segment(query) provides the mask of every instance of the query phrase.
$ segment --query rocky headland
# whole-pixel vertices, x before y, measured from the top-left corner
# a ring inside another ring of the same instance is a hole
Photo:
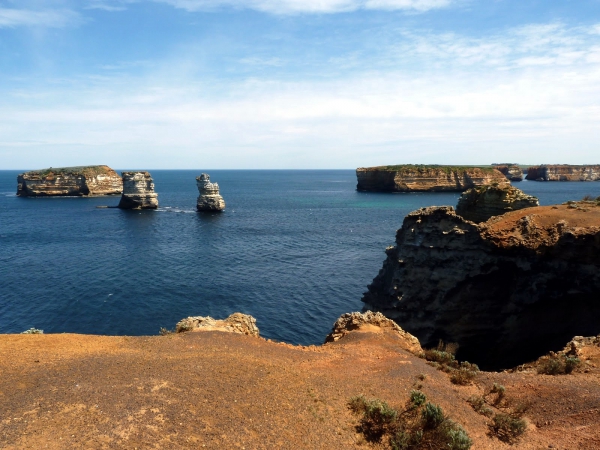
[[[119,203],[118,208],[125,209],[158,209],[158,194],[154,192],[154,185],[153,180],[149,172],[143,171],[138,172],[122,172],[123,188],[123,194]]]
[[[600,448],[600,338],[575,338],[568,346],[569,355],[574,345],[582,364],[568,376],[539,375],[534,366],[506,372],[478,372],[469,385],[453,384],[449,376],[421,357],[417,340],[390,320],[377,313],[352,313],[343,315],[336,323],[327,344],[320,346],[296,346],[234,332],[227,333],[210,328],[158,336],[104,336],[61,334],[0,335],[0,405],[0,447],[7,450],[30,448],[69,449],[151,448],[266,449],[390,449],[388,441],[365,437],[358,417],[348,408],[349,400],[361,395],[383,401],[402,412],[414,390],[419,392],[468,432],[472,450],[549,449],[590,450]],[[492,432],[493,416],[503,417],[518,408],[524,411],[524,434],[508,443]],[[485,409],[474,410],[473,398],[482,400]],[[503,398],[488,394],[500,385]]]
[[[459,199],[456,209],[456,213],[464,218],[473,222],[479,223],[484,222],[494,216],[502,215],[507,212],[532,207],[539,206],[539,201],[536,197],[528,195],[509,184],[498,185],[494,184],[470,189],[464,192]]]
[[[17,196],[26,197],[71,196],[93,196],[116,195],[121,194],[123,190],[123,183],[121,177],[112,169],[104,164],[96,166],[88,166],[53,168],[26,172],[18,175],[17,180]]]
[[[511,181],[522,181],[524,177],[524,173],[520,166],[517,164],[506,163],[508,164],[492,164],[492,166],[506,176],[507,179]]]
[[[424,191],[435,192],[447,191],[462,192],[470,188],[494,183],[503,184],[509,183],[507,178],[496,169],[483,167],[422,165],[398,165],[396,166],[385,166],[362,168],[356,170],[358,191],[387,192],[420,192]]]
[[[459,343],[459,356],[487,368],[495,369],[520,364],[550,350],[556,349],[573,337],[579,335],[597,335],[600,331],[600,204],[596,200],[555,206],[533,207],[507,213],[477,224],[458,215],[452,207],[429,207],[410,213],[396,234],[396,245],[387,249],[383,267],[364,295],[365,308],[382,312],[419,339],[424,346],[433,346],[440,340]]]
[[[600,181],[600,165],[540,165],[538,166],[532,166],[528,168],[526,179],[534,181]]]
[[[203,173],[198,177],[196,178],[198,190],[199,190],[199,196],[197,200],[197,211],[202,212],[217,212],[225,210],[225,202],[222,196],[220,195],[218,183],[211,183],[209,174]]]

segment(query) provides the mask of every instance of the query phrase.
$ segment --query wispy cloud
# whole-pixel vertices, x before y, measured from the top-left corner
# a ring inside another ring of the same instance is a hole
[[[155,1],[169,4],[175,7],[191,11],[204,11],[222,8],[251,9],[269,13],[280,14],[319,13],[331,13],[348,12],[360,10],[402,10],[420,12],[447,7],[457,0],[153,0]]]
[[[127,9],[122,2],[117,3],[113,3],[106,1],[99,0],[95,1],[89,2],[91,3],[84,8],[87,9],[95,9],[102,10],[110,12],[114,12],[123,11]]]
[[[26,26],[27,27],[41,27],[60,28],[81,23],[81,16],[75,11],[68,9],[44,10],[20,9],[4,8],[0,7],[0,28],[10,28]]]

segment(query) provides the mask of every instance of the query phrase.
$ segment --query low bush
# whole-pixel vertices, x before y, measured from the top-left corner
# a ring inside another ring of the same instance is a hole
[[[467,401],[476,412],[489,418],[490,418],[494,415],[494,411],[489,407],[487,405],[484,398],[480,396],[471,396]]]
[[[425,394],[419,391],[412,390],[405,409],[401,412],[390,407],[387,403],[377,399],[368,399],[361,395],[350,399],[348,405],[353,412],[362,415],[357,428],[370,442],[381,442],[383,438],[387,437],[391,448],[395,450],[443,450],[470,450],[472,442],[467,433],[462,427],[447,417],[440,406],[427,402]]]
[[[514,441],[526,431],[526,424],[524,420],[517,415],[503,413],[499,413],[494,416],[490,425],[491,432],[497,436],[501,440],[509,443]]]
[[[573,372],[581,363],[580,358],[564,355],[554,355],[547,358],[548,359],[543,359],[539,364],[537,370],[538,374],[552,375],[569,374]]]
[[[452,352],[458,350],[458,344],[444,344],[441,340],[436,349],[428,349],[423,352],[423,358],[427,360],[429,365],[450,374],[450,381],[455,384],[464,385],[469,385],[479,372],[479,368],[476,364],[472,364],[468,362],[458,362]]]

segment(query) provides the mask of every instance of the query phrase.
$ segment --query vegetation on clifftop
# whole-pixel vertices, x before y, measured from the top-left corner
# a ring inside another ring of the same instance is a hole
[[[80,166],[64,167],[56,168],[52,167],[44,169],[30,171],[25,173],[24,175],[45,177],[51,174],[83,174],[93,176],[101,174],[106,174],[112,172],[111,168],[105,165],[96,165],[92,166]]]
[[[488,165],[484,166],[460,166],[438,165],[405,164],[403,165],[392,165],[361,168],[359,170],[372,171],[383,171],[406,172],[424,172],[432,170],[437,170],[442,171],[445,173],[460,172],[475,169],[491,173],[497,170],[493,167]]]

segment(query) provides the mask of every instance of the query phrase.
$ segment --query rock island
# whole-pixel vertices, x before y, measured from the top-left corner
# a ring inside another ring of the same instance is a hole
[[[57,168],[51,168],[27,172],[17,175],[17,196],[26,197],[67,196],[92,196],[115,195],[121,194],[123,187],[121,177],[112,169],[104,164],[95,166],[84,166]]]
[[[441,191],[462,192],[470,188],[494,183],[503,184],[509,183],[508,179],[499,171],[491,167],[457,166],[425,165],[394,165],[390,166],[384,166],[361,168],[356,170],[358,184],[357,191],[390,192],[414,192],[421,191],[437,192]]]

